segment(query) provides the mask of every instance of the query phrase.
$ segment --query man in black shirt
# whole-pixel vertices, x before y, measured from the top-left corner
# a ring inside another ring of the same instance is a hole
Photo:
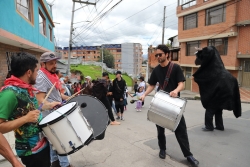
[[[119,119],[124,120],[123,116],[124,106],[124,95],[126,84],[125,79],[124,81],[121,77],[121,71],[117,71],[116,74],[116,79],[113,80],[113,97],[115,101],[115,109],[116,107],[118,117],[116,118]]]
[[[109,74],[107,72],[103,72],[102,75],[102,79],[106,81],[107,83],[107,90],[106,94],[107,92],[106,96],[99,100],[105,105],[106,109],[107,107],[109,117],[111,121],[110,125],[120,125],[120,122],[117,122],[114,117],[113,114],[111,107],[112,103],[112,97],[113,99],[112,92],[112,87],[110,83],[108,83],[109,78]]]
[[[164,80],[166,79],[166,75],[169,67],[170,61],[168,60],[169,58],[169,52],[170,52],[167,46],[165,45],[158,45],[155,57],[158,59],[159,65],[155,67],[155,68],[152,73],[149,80],[149,85],[145,93],[141,96],[141,100],[144,100],[145,96],[146,96],[152,91],[153,91],[155,86],[158,81],[159,85],[158,90],[162,89],[163,90],[164,89],[164,91],[169,92],[171,97],[175,97],[180,96],[180,92],[184,87],[184,83],[185,79],[183,75],[182,71],[179,65],[175,64],[174,65],[172,69],[172,71],[169,78],[168,79],[168,85],[164,88]],[[199,162],[195,159],[190,151],[189,143],[188,138],[184,116],[183,115],[178,126],[176,130],[175,129],[175,134],[178,142],[184,155],[190,163],[191,164],[195,166],[198,166]],[[158,144],[160,148],[159,158],[165,159],[166,155],[166,145],[165,130],[164,128],[157,125],[156,124],[158,135]]]

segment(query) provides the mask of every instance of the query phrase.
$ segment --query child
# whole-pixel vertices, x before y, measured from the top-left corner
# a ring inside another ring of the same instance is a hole
[[[124,98],[124,110],[127,110],[126,105],[127,107],[127,98],[128,94],[127,96],[128,92],[128,91],[127,87],[125,87]]]
[[[142,96],[144,92],[143,91],[143,87],[139,87],[137,91],[134,95],[132,95],[129,93],[130,96],[133,97],[137,96],[138,101],[137,99],[136,104],[136,111],[141,111],[142,106],[142,102],[143,101],[139,100],[141,96]]]

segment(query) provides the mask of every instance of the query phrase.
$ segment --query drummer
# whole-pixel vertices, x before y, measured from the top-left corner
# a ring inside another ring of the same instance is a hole
[[[50,103],[54,102],[58,102],[62,103],[62,101],[67,99],[68,97],[60,90],[62,90],[61,83],[57,75],[56,76],[57,60],[61,58],[53,52],[46,52],[41,55],[40,59],[41,67],[39,71],[38,70],[38,75],[36,79],[36,83],[35,86],[39,91],[40,92],[36,94],[39,104],[42,103],[45,98],[46,95],[54,84],[55,84],[55,86],[49,96],[46,103],[50,104]],[[68,159],[67,156],[61,156],[57,155],[56,151],[54,151],[51,146],[51,148],[50,153],[52,166],[50,167],[70,167],[70,164]],[[49,113],[50,112],[47,111],[43,112],[43,116],[45,116],[49,114]]]
[[[36,79],[37,73],[39,68],[38,61],[35,56],[27,53],[18,53],[11,57],[11,65],[12,73],[11,77],[5,80],[4,85],[1,89],[0,96],[0,133],[6,133],[14,130],[15,136],[15,147],[17,155],[21,158],[22,163],[27,167],[50,167],[50,151],[49,144],[47,140],[42,134],[40,129],[37,125],[36,122],[42,119],[42,114],[37,110],[38,106],[38,102],[35,96],[34,91],[38,91],[31,86],[36,83]],[[48,109],[50,108],[46,103],[43,107],[43,109]],[[57,103],[51,103],[50,107],[54,107]]]
[[[173,65],[171,73],[169,78],[167,78],[167,73],[170,67],[169,54],[170,53],[169,48],[165,45],[158,45],[157,48],[155,58],[157,58],[159,63],[159,65],[154,68],[150,77],[149,81],[149,85],[146,91],[141,97],[143,101],[147,95],[154,90],[156,84],[159,82],[159,86],[158,90],[163,90],[167,92],[169,92],[171,97],[175,97],[180,96],[180,92],[182,89],[183,91],[185,78],[184,79],[183,73],[179,65],[175,64]],[[194,166],[198,166],[199,162],[194,158],[192,153],[190,151],[189,143],[185,120],[183,115],[178,126],[176,130],[175,129],[175,134],[178,142],[184,155],[187,159],[190,164]],[[160,125],[156,125],[158,134],[158,143],[160,148],[159,157],[163,159],[165,159],[166,155],[166,143],[165,130],[164,128],[159,126]]]

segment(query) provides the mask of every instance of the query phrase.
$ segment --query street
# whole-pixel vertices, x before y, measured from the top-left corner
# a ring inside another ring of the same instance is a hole
[[[134,110],[135,104],[128,104],[127,109],[124,113],[125,121],[121,121],[121,125],[115,126],[108,126],[104,140],[98,141],[94,141],[88,146],[83,147],[81,150],[69,156],[71,162],[74,167],[148,167],[154,166],[161,167],[181,167],[189,165],[183,155],[173,132],[166,130],[167,148],[167,156],[165,160],[160,159],[158,156],[159,150],[156,135],[156,128],[154,123],[147,121],[147,112],[152,96],[148,96],[145,102],[145,106],[140,113]],[[225,131],[203,132],[200,128],[204,126],[204,115],[205,111],[201,104],[201,102],[197,100],[188,100],[187,106],[184,114],[187,126],[191,151],[196,159],[200,162],[200,167],[248,167],[250,163],[249,153],[250,143],[250,104],[242,103],[242,109],[243,113],[242,117],[236,119],[231,111],[224,111],[223,114]],[[0,164],[1,167],[11,167],[10,163],[5,161]],[[128,98],[128,102],[132,99]]]

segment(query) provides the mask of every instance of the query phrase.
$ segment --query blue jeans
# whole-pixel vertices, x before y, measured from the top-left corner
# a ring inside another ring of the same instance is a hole
[[[54,150],[53,149],[50,143],[50,153],[51,163],[55,161],[59,160],[60,166],[63,167],[68,167],[70,164],[68,159],[67,156],[60,156],[56,154],[58,153]]]

